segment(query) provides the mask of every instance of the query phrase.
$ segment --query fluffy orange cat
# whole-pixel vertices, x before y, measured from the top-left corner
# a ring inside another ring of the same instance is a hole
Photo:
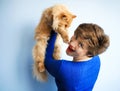
[[[73,20],[76,16],[71,13],[64,5],[58,4],[60,5],[55,5],[49,8],[48,8],[43,12],[40,22],[36,28],[35,33],[35,37],[36,43],[34,47],[33,48],[33,57],[34,61],[33,68],[33,72],[34,76],[38,79],[36,80],[45,81],[47,78],[47,76],[44,64],[45,53],[47,45],[47,41],[48,41],[50,36],[51,30],[53,30],[58,33],[55,45],[53,57],[57,60],[60,59],[60,46],[58,42],[59,42],[59,38],[62,37],[63,41],[66,43],[70,42],[69,41],[69,38],[67,30],[67,28],[69,28]]]

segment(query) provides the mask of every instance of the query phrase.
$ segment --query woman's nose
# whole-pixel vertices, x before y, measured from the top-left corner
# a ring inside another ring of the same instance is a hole
[[[75,46],[73,42],[69,42],[69,47],[74,50],[75,50]]]
[[[71,45],[69,45],[70,49],[75,50],[75,48]]]

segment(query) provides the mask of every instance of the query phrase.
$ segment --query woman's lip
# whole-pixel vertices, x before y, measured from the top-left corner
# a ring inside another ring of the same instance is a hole
[[[74,50],[69,47],[71,46],[68,46],[67,51],[72,52],[74,52]]]

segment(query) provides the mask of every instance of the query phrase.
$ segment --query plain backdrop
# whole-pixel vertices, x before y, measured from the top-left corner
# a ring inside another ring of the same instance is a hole
[[[119,38],[120,34],[120,1],[118,0],[50,0],[0,0],[0,91],[57,91],[57,89],[53,77],[49,75],[48,80],[48,81],[44,83],[36,81],[37,80],[33,78],[32,71],[33,58],[32,57],[32,49],[35,43],[34,36],[34,32],[35,28],[39,22],[43,10],[55,4],[63,4],[67,6],[71,12],[75,14],[77,16],[72,23],[71,27],[69,29],[70,37],[79,24],[84,23],[95,23],[101,26],[110,37],[110,46],[106,52],[100,55],[101,59],[101,68],[99,76],[94,88],[93,91],[120,91],[120,61],[119,57],[120,53],[119,54],[120,40]],[[71,58],[66,55],[65,50],[67,46],[66,44],[63,44],[62,51],[62,58],[64,59],[68,59],[72,60]]]

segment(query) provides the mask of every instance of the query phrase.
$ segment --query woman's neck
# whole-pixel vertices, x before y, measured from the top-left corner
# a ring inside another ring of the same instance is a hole
[[[77,58],[74,57],[73,60],[74,62],[78,62],[87,61],[91,59],[93,57],[89,57]]]

